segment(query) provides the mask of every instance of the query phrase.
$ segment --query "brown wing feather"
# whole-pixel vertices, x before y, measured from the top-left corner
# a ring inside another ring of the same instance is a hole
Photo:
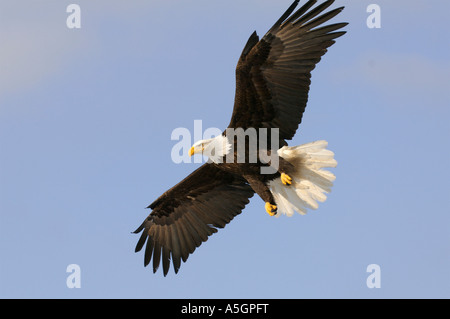
[[[236,92],[234,108],[229,127],[235,128],[240,127],[244,128],[255,127],[279,128],[280,138],[284,140],[292,139],[301,121],[307,103],[310,84],[311,72],[330,46],[336,42],[333,40],[341,36],[346,32],[333,32],[347,25],[347,23],[341,23],[318,27],[332,18],[342,11],[343,7],[323,13],[335,0],[328,0],[313,9],[309,10],[317,1],[310,0],[293,14],[297,1],[293,4],[261,40],[257,41],[258,37],[255,32],[251,36],[238,62],[236,70]]]
[[[221,170],[213,164],[204,164],[182,181],[166,192],[148,207],[154,209],[135,232],[136,233],[143,231],[137,243],[135,251],[140,251],[146,243],[144,258],[144,263],[146,267],[153,257],[153,272],[157,270],[162,260],[164,276],[168,272],[171,258],[176,273],[180,267],[182,259],[184,263],[190,254],[220,228],[224,227],[237,215],[242,211],[254,193],[252,189],[244,179]]]

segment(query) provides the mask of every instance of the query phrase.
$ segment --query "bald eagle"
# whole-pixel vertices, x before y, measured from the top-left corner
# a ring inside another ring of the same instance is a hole
[[[220,228],[222,228],[244,209],[250,198],[257,193],[265,203],[265,211],[272,216],[286,215],[291,217],[295,211],[304,215],[307,208],[316,209],[319,202],[324,202],[336,176],[323,168],[337,166],[333,152],[326,149],[327,141],[318,141],[298,146],[289,147],[286,141],[293,138],[300,123],[307,103],[311,72],[330,46],[335,43],[335,39],[345,34],[341,29],[348,23],[323,25],[342,11],[344,7],[324,12],[335,0],[328,0],[313,8],[318,0],[310,0],[293,14],[300,0],[296,0],[260,40],[256,32],[251,35],[243,50],[236,67],[236,87],[234,107],[229,127],[221,134],[214,138],[196,142],[189,151],[189,155],[202,154],[209,156],[210,160],[163,194],[148,206],[152,211],[134,233],[142,232],[135,249],[136,253],[145,246],[144,263],[146,267],[153,258],[153,272],[157,271],[162,260],[163,274],[167,276],[171,259],[176,274],[182,261],[186,262],[190,254]],[[257,137],[256,147],[252,141],[250,132]]]

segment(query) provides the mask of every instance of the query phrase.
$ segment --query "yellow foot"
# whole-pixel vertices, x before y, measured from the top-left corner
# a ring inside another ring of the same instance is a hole
[[[267,213],[271,216],[272,216],[276,215],[277,211],[277,206],[275,205],[273,205],[268,202],[266,202],[265,205],[265,209]]]
[[[291,185],[292,183],[292,178],[288,175],[284,173],[281,173],[281,177],[280,177],[283,184],[286,185]]]

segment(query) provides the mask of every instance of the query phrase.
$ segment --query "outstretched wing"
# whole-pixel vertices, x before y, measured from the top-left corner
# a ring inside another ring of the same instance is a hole
[[[153,210],[140,226],[134,233],[143,232],[136,246],[135,252],[141,251],[146,241],[144,260],[144,265],[147,266],[153,257],[153,272],[157,271],[162,257],[164,277],[169,269],[171,258],[176,274],[182,261],[186,262],[190,254],[220,228],[225,227],[236,215],[240,214],[255,192],[243,178],[220,170],[216,165],[206,163],[175,186],[162,195],[148,207]]]
[[[311,0],[291,15],[299,1],[297,0],[290,7],[260,41],[255,32],[251,35],[238,62],[236,70],[236,91],[234,108],[229,128],[241,127],[245,129],[251,127],[279,128],[280,139],[287,140],[292,139],[301,121],[307,102],[310,84],[311,72],[330,46],[336,42],[333,40],[341,36],[346,32],[334,32],[348,24],[340,23],[324,26],[320,26],[342,11],[343,7],[323,13],[335,0],[326,1],[312,10],[308,11],[317,1]]]

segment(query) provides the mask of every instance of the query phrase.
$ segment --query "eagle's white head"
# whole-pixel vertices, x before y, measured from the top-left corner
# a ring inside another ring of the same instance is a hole
[[[216,137],[210,139],[200,140],[193,144],[193,145],[189,151],[189,156],[196,154],[201,154],[208,157],[212,161],[215,163],[219,163],[223,162],[223,157],[227,155],[231,151],[232,145],[229,143],[227,138],[221,134]]]

